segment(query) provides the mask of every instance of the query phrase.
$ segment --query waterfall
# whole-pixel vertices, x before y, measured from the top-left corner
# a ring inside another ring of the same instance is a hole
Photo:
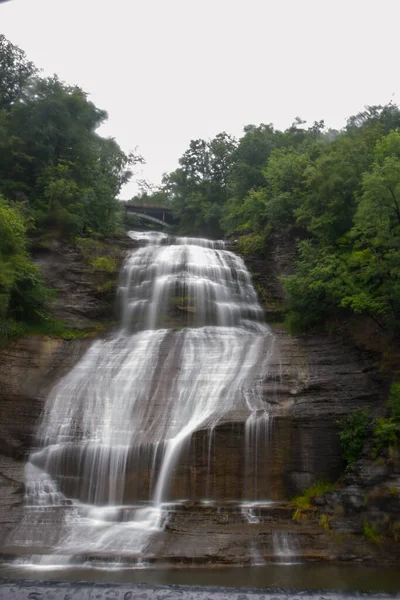
[[[275,531],[272,537],[273,551],[277,561],[282,564],[293,564],[300,555],[300,545],[297,536],[292,533],[288,533],[284,531]]]
[[[153,533],[162,530],[168,515],[168,503],[177,502],[194,493],[188,461],[194,452],[195,435],[205,432],[205,481],[202,488],[205,501],[213,500],[215,486],[213,474],[217,428],[225,423],[245,423],[243,469],[243,496],[237,502],[260,500],[267,492],[258,488],[258,452],[266,452],[270,428],[268,404],[261,390],[273,349],[274,338],[265,322],[250,276],[241,258],[226,250],[223,243],[194,238],[171,238],[163,234],[132,233],[141,245],[128,256],[122,269],[118,291],[120,327],[111,337],[95,341],[81,360],[56,386],[49,395],[38,430],[38,443],[27,464],[27,501],[24,524],[31,529],[30,545],[35,548],[41,544],[52,548],[51,552],[68,556],[112,553],[137,555],[140,562],[145,555]],[[56,515],[51,541],[37,532],[49,517],[49,510]]]

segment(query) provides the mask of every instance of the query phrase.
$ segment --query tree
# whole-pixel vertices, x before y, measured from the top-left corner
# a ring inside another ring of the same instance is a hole
[[[180,167],[165,177],[163,181],[163,191],[174,214],[179,218],[181,231],[186,234],[198,232],[211,237],[219,237],[222,233],[220,225],[222,210],[227,198],[228,180],[229,172],[237,144],[235,139],[223,132],[208,142],[204,140],[192,140],[188,149],[179,160]]]
[[[128,167],[143,159],[131,153],[126,155],[113,139],[103,139],[95,131],[107,116],[106,112],[97,108],[79,87],[65,85],[55,76],[47,79],[36,79],[24,93],[23,101],[18,101],[11,106],[6,117],[0,118],[0,189],[8,198],[27,201],[38,230],[44,229],[54,235],[69,236],[93,232],[108,234],[116,231],[121,223],[121,212],[117,197],[122,185],[127,182],[132,174]]]
[[[30,261],[28,256],[26,230],[23,218],[17,207],[13,206],[0,195],[0,322],[10,318],[27,322],[38,321],[45,317],[45,311],[48,295],[38,269]]]
[[[350,233],[353,244],[353,250],[349,264],[349,269],[352,275],[355,291],[348,293],[343,302],[354,311],[367,313],[382,326],[389,326],[396,331],[400,328],[400,133],[392,132],[377,143],[375,153],[375,160],[371,170],[362,176],[362,192],[354,219],[354,226]]]
[[[24,52],[7,40],[3,34],[0,34],[0,111],[8,108],[21,97],[30,79],[37,73],[37,69],[27,58]]]

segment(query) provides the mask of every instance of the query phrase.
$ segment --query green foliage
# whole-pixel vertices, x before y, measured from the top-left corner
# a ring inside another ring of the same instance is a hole
[[[318,480],[309,488],[301,495],[296,497],[292,500],[293,504],[299,509],[312,509],[312,499],[316,497],[321,496],[335,489],[335,484],[330,483],[321,479]]]
[[[331,516],[330,518],[328,514],[323,513],[320,515],[319,522],[319,526],[323,528],[325,531],[329,531],[330,529],[330,524]]]
[[[0,317],[0,347],[8,345],[9,343],[23,335],[25,332],[25,327],[23,323],[18,322],[13,319]]]
[[[118,264],[114,256],[112,255],[113,249],[112,245],[105,243],[100,239],[86,238],[76,238],[75,243],[82,254],[87,264],[95,271],[102,271],[109,274],[115,273],[118,269]]]
[[[0,347],[3,347],[23,336],[32,335],[46,336],[60,338],[65,340],[82,339],[90,338],[103,333],[105,326],[103,323],[94,323],[92,327],[84,329],[78,329],[72,328],[63,322],[49,317],[44,320],[39,322],[29,323],[21,322],[11,319],[0,319]]]
[[[384,449],[389,448],[389,451],[394,446],[398,444],[399,434],[400,433],[399,426],[400,425],[391,418],[382,417],[375,420],[373,434],[375,444],[372,453],[372,457],[376,458]]]
[[[244,255],[255,254],[263,254],[265,250],[265,238],[262,234],[251,233],[250,234],[244,235],[240,237],[238,243],[238,247],[239,253]]]
[[[97,273],[96,280],[94,288],[97,292],[102,293],[110,292],[114,288],[116,281],[115,281],[119,266],[117,259],[113,254],[114,250],[113,246],[99,239],[87,238],[77,238],[75,242],[88,266],[93,272]]]
[[[400,422],[400,382],[396,382],[391,385],[391,387],[389,392],[389,396],[388,400],[391,411],[391,414],[394,421]]]
[[[276,130],[271,124],[247,125],[239,141],[223,132],[208,140],[191,140],[175,171],[165,175],[162,186],[155,190],[143,183],[142,192],[131,201],[170,207],[178,220],[180,233],[220,237],[225,234],[238,236],[241,252],[267,256],[271,239],[279,239],[279,233],[295,238],[298,251],[295,272],[283,282],[289,297],[286,322],[291,331],[305,331],[328,327],[331,322],[352,314],[366,315],[380,327],[395,336],[400,333],[400,109],[391,103],[385,106],[373,106],[350,118],[343,131],[326,130],[323,120],[308,126],[298,117],[286,131]],[[23,52],[0,35],[0,192],[9,202],[2,212],[17,209],[30,236],[73,238],[90,238],[116,234],[135,217],[125,217],[117,197],[122,185],[130,179],[132,166],[144,159],[122,152],[115,140],[102,138],[96,131],[107,118],[106,112],[96,107],[79,87],[66,85],[56,77],[42,78]],[[38,318],[46,295],[37,273],[18,252],[7,253],[0,268],[0,318]],[[94,252],[92,268],[111,274],[114,264]],[[6,221],[15,233],[4,235],[18,245],[18,225],[8,212]],[[104,280],[98,290],[109,288],[111,280]]]
[[[65,340],[82,339],[90,338],[100,334],[104,331],[105,325],[102,323],[93,323],[91,327],[83,329],[76,329],[67,325],[67,324],[62,321],[51,318],[44,322],[36,324],[26,325],[24,330],[24,334],[31,335],[37,335],[55,337],[60,338]]]
[[[220,222],[222,215],[222,208],[228,197],[228,175],[237,144],[236,140],[225,133],[221,133],[208,142],[204,140],[192,140],[188,149],[179,161],[181,167],[164,177],[162,196],[179,220],[180,229],[184,234],[199,233],[212,237],[220,237],[222,233]],[[154,195],[159,196],[160,190]]]
[[[315,510],[316,509],[304,508],[297,508],[294,512],[292,516],[292,520],[297,521],[305,521],[309,519],[309,518]],[[310,516],[310,512],[311,510],[311,514]]]
[[[378,533],[377,529],[375,524],[370,524],[366,519],[363,524],[363,534],[366,539],[371,542],[377,545],[381,545],[383,541],[383,536]]]
[[[400,437],[400,382],[396,382],[391,385],[389,393],[388,402],[390,413],[390,417],[381,417],[375,420],[373,424],[374,426],[373,434],[374,440],[374,447],[372,453],[372,457],[375,458],[385,450],[388,449],[390,453],[394,447],[398,445]]]
[[[28,61],[24,52],[7,40],[3,34],[0,34],[0,111],[8,108],[20,98],[29,81],[37,71],[32,62]]]
[[[358,458],[363,448],[366,439],[371,429],[371,421],[369,415],[364,411],[359,409],[349,414],[341,423],[341,430],[339,435],[343,456],[347,464],[347,467],[351,467]]]
[[[109,256],[104,256],[91,260],[91,265],[93,269],[99,271],[103,271],[107,273],[115,273],[117,270],[117,262],[113,257]]]
[[[49,292],[44,285],[37,267],[30,262],[27,250],[26,230],[23,217],[18,208],[7,202],[0,196],[0,318],[3,322],[2,329],[5,338],[12,337],[15,330],[14,322],[23,321],[28,323],[38,321],[44,321],[47,317],[47,304],[49,300]]]
[[[345,267],[341,256],[335,252],[334,248],[322,246],[318,243],[310,240],[306,240],[299,243],[299,255],[296,274],[285,279],[284,284],[286,290],[290,295],[290,309],[292,318],[291,325],[297,330],[312,330],[322,325],[340,302],[346,288]]]
[[[123,153],[115,140],[100,137],[95,130],[107,119],[107,113],[88,100],[86,93],[76,86],[68,86],[56,77],[40,78],[34,66],[26,60],[25,54],[0,35],[0,77],[4,70],[7,76],[0,78],[0,97],[5,101],[0,103],[0,192],[10,200],[29,201],[29,211],[36,233],[51,232],[53,236],[67,238],[77,235],[97,233],[103,235],[115,234],[122,227],[122,212],[117,197],[122,185],[127,182],[131,175],[130,166],[143,160],[140,156]]]
[[[22,51],[0,34],[0,341],[4,343],[36,329],[43,333],[53,334],[57,330],[62,338],[64,327],[52,321],[48,313],[48,306],[53,294],[44,285],[38,269],[28,258],[29,236],[37,238],[73,238],[77,236],[97,237],[118,233],[122,226],[122,209],[117,197],[122,185],[131,177],[130,166],[143,161],[142,157],[123,153],[115,140],[100,137],[95,130],[108,118],[106,112],[96,107],[79,87],[66,85],[55,76],[48,78],[38,77],[38,71]],[[117,262],[113,257],[91,252],[91,268],[103,274],[98,288],[107,289],[112,285],[108,279],[117,269]]]
[[[369,316],[381,328],[396,334],[400,331],[400,111],[397,106],[390,104],[386,106],[373,106],[350,118],[345,129],[340,132],[326,130],[322,121],[307,128],[298,117],[287,131],[278,131],[271,125],[248,125],[238,143],[222,133],[210,142],[194,139],[180,161],[180,168],[165,177],[162,188],[146,197],[146,202],[161,201],[171,207],[179,219],[181,232],[218,236],[222,233],[239,236],[242,253],[256,253],[267,256],[269,239],[279,239],[279,232],[297,237],[298,256],[295,272],[283,282],[289,297],[286,322],[291,331],[308,331],[312,329],[330,327],[330,323],[352,313]]]

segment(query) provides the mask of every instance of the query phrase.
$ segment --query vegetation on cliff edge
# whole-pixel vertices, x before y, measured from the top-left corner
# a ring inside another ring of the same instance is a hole
[[[130,167],[142,158],[124,153],[113,138],[102,138],[96,130],[107,118],[107,113],[94,105],[81,88],[63,83],[57,76],[43,78],[23,52],[0,34],[0,337],[3,342],[16,336],[31,326],[40,327],[47,331],[59,329],[59,325],[51,322],[48,308],[51,295],[45,286],[38,270],[30,260],[29,249],[33,242],[42,245],[56,239],[72,241],[77,237],[97,238],[118,233],[122,225],[122,209],[117,197],[122,185],[130,179]],[[96,266],[108,272],[112,265],[103,257]]]
[[[267,257],[271,246],[271,239],[281,235],[297,241],[297,259],[294,274],[284,280],[290,299],[287,308],[287,321],[293,331],[308,331],[326,327],[328,321],[354,314],[368,315],[380,330],[396,335],[400,329],[400,109],[392,103],[385,106],[367,107],[364,112],[349,118],[346,127],[340,131],[327,129],[322,120],[308,127],[298,117],[286,131],[276,130],[271,124],[245,127],[243,136],[237,140],[223,132],[211,140],[192,140],[188,149],[181,158],[179,168],[165,176],[163,184],[153,195],[145,194],[146,203],[161,202],[171,208],[179,220],[181,233],[200,234],[216,237],[225,235],[238,237],[241,251]]]

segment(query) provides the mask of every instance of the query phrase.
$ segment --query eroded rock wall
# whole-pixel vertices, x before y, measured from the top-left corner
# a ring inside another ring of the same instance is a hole
[[[28,454],[35,442],[34,438],[37,425],[48,391],[79,361],[93,339],[74,339],[68,340],[45,336],[29,335],[0,350],[0,540],[5,538],[5,533],[19,520],[24,494],[24,465]],[[68,326],[77,329],[92,329],[96,326],[107,327],[115,318],[115,285],[106,293],[98,292],[99,286],[103,280],[103,274],[90,268],[78,248],[71,245],[54,243],[51,248],[34,250],[34,260],[41,270],[47,285],[57,293],[52,307],[53,317],[62,321]],[[126,252],[133,244],[127,237],[127,241],[113,240],[111,253],[117,265],[121,263]],[[119,274],[117,268],[114,275],[115,283]]]
[[[37,336],[30,336],[21,339],[0,350],[0,539],[4,539],[6,531],[19,520],[24,494],[24,464],[31,448],[34,444],[35,430],[48,392],[55,383],[70,370],[83,354],[88,346],[90,340],[62,340],[54,338]]]
[[[357,408],[364,407],[379,413],[387,391],[385,380],[374,363],[375,357],[349,339],[328,334],[295,336],[289,335],[282,325],[276,322],[271,325],[277,341],[269,372],[264,382],[265,401],[269,403],[274,421],[268,451],[260,454],[257,474],[250,469],[244,476],[245,420],[216,428],[213,453],[220,458],[210,473],[208,432],[196,432],[190,449],[179,467],[172,496],[176,498],[189,497],[198,500],[212,494],[222,501],[244,499],[243,488],[250,478],[261,492],[257,499],[286,500],[307,488],[320,476],[335,482],[343,469],[338,436],[339,422],[342,417]],[[0,538],[20,519],[24,490],[23,468],[25,457],[34,443],[34,431],[48,391],[83,355],[91,340],[69,340],[32,336],[20,340],[0,352]],[[37,254],[36,259],[50,285],[59,290],[54,315],[83,330],[94,322],[112,322],[115,313],[114,292],[103,295],[97,291],[90,272],[76,249],[70,247]],[[246,260],[259,288],[264,289],[267,320],[275,321],[284,297],[279,277],[281,272],[290,272],[291,264],[281,246],[269,259]],[[346,510],[356,515],[351,531],[360,532],[360,515],[363,509],[365,476],[348,483],[354,487],[341,495],[349,500],[339,520],[338,530],[349,527]],[[149,486],[149,472],[138,481],[137,474],[132,473],[127,494],[129,501],[141,486],[145,497]],[[343,501],[334,496],[320,508],[336,518],[336,508]],[[386,470],[379,478],[380,487],[388,479]],[[381,499],[378,494],[374,502],[377,507]],[[392,468],[392,477],[398,477]]]

